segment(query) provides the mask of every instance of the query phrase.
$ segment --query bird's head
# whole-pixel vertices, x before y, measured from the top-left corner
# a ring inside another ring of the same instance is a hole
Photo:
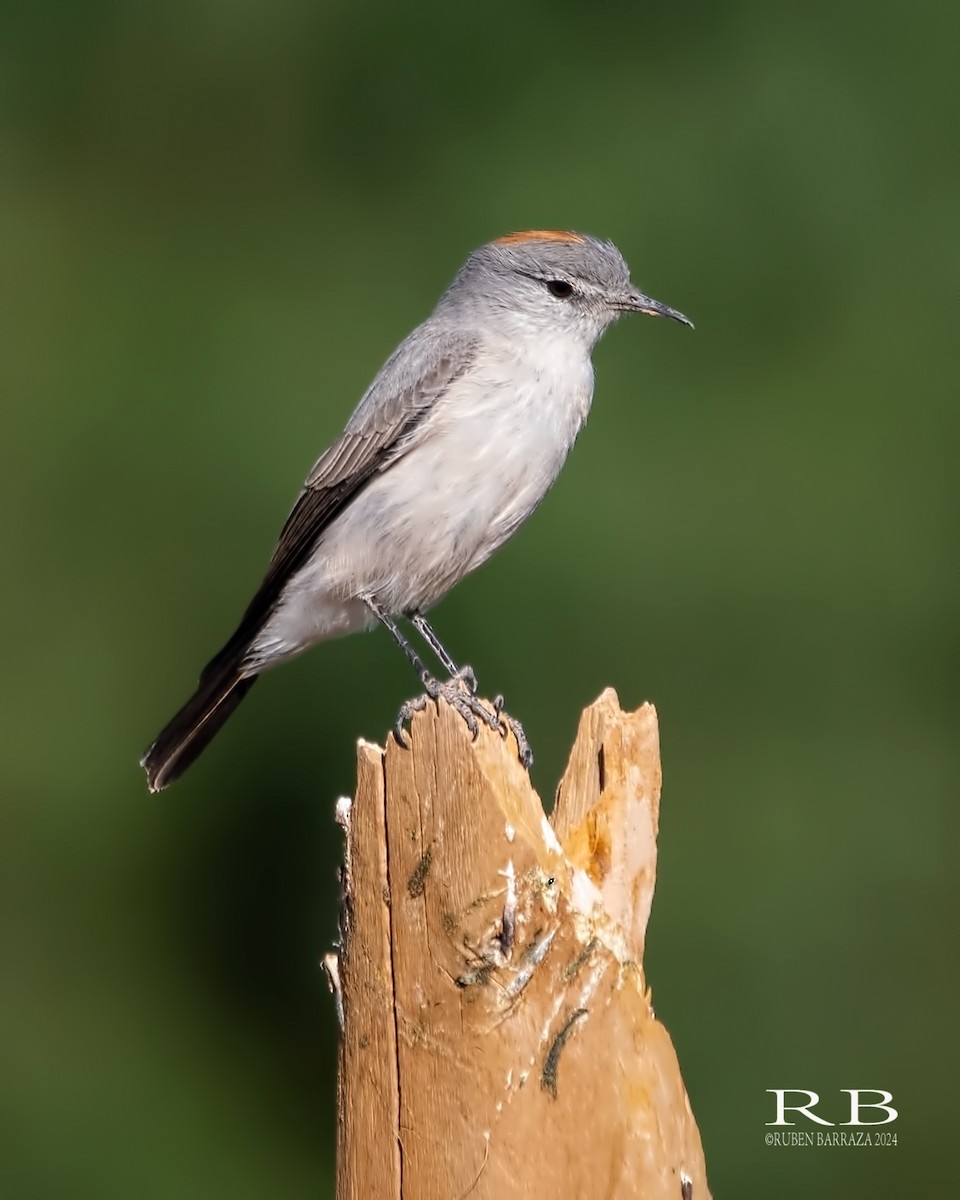
[[[479,248],[471,255],[440,303],[461,308],[473,316],[491,320],[513,334],[573,335],[591,349],[606,329],[623,314],[632,312],[667,317],[693,327],[687,316],[645,294],[632,284],[628,266],[615,244],[570,231],[535,230],[510,234]]]

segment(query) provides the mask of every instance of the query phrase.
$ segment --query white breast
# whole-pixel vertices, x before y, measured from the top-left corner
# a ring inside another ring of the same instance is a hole
[[[478,503],[487,519],[487,529],[467,569],[473,569],[498,549],[535,509],[554,482],[588,414],[593,392],[593,372],[590,358],[580,346],[567,339],[538,339],[506,368],[499,386],[486,389],[478,380],[474,402],[479,413],[475,434],[483,449],[478,452],[479,470],[475,483]]]
[[[488,343],[475,366],[449,389],[428,419],[416,444],[400,459],[367,485],[324,534],[310,560],[287,587],[282,603],[257,641],[257,658],[275,660],[297,652],[306,645],[371,623],[359,598],[370,593],[391,613],[428,609],[463,576],[490,556],[534,510],[555,480],[590,409],[594,375],[587,350],[573,341],[543,337],[527,341],[522,353],[509,342]]]

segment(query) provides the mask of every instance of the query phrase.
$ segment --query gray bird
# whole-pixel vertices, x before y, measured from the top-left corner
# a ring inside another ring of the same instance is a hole
[[[160,790],[180,776],[205,748],[264,670],[294,657],[315,643],[383,623],[411,661],[429,697],[443,697],[459,711],[475,735],[478,719],[502,731],[504,721],[516,732],[523,762],[532,760],[521,727],[496,704],[492,712],[476,696],[476,681],[469,667],[458,668],[423,617],[461,578],[492,556],[532,513],[554,482],[589,412],[594,382],[591,352],[605,330],[625,312],[653,314],[693,325],[683,314],[647,296],[631,284],[628,267],[614,244],[574,232],[537,230],[508,235],[473,252],[430,316],[399,345],[364,394],[342,434],[316,462],[284,527],[264,578],[231,638],[203,670],[195,693],[158,735],[141,760],[151,791]],[[442,682],[430,674],[395,622],[399,615],[410,619],[450,676]],[[426,702],[425,695],[403,706],[398,726]]]

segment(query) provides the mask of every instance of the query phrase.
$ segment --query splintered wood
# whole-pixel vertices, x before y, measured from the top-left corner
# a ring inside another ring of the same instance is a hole
[[[517,758],[515,744],[482,727],[476,743],[452,709],[430,705],[413,719],[410,749],[359,744],[357,799],[340,804],[346,842],[340,980],[343,1010],[338,1117],[338,1200],[507,1200],[530,1197],[709,1199],[701,1144],[670,1038],[653,1013],[641,963],[654,886],[660,783],[657,718],[652,705],[624,714],[610,689],[585,711],[550,821]]]

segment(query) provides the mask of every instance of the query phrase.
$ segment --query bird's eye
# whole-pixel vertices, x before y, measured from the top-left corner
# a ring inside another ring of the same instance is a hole
[[[567,281],[559,279],[546,280],[546,286],[551,295],[558,298],[568,298],[572,295],[574,290],[572,285]]]

